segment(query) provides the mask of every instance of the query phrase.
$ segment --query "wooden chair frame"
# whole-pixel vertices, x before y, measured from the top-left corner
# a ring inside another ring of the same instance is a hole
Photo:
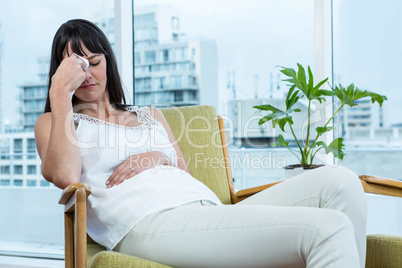
[[[81,183],[69,185],[63,192],[59,204],[65,205],[65,267],[67,268],[80,267],[87,267],[87,245],[86,222],[86,201],[91,192],[90,186]],[[218,115],[218,121],[223,148],[226,172],[229,185],[232,204],[239,202],[259,192],[282,182],[282,181],[242,190],[236,192],[234,188],[229,157],[228,146],[224,124],[222,117]],[[402,182],[400,181],[368,175],[361,175],[359,177],[366,193],[371,193],[398,197],[402,197]]]

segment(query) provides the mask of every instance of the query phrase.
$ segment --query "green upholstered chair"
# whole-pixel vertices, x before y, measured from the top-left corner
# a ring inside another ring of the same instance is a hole
[[[187,161],[192,175],[212,189],[224,204],[231,204],[239,202],[255,193],[277,184],[275,183],[235,192],[233,185],[223,121],[216,113],[213,106],[193,106],[189,107],[171,108],[161,109],[172,129]],[[60,203],[65,205],[66,267],[116,267],[133,267],[162,268],[167,266],[124,254],[108,251],[103,247],[97,244],[86,235],[86,199],[90,192],[90,187],[80,183],[71,185],[64,190]],[[398,268],[402,267],[402,237],[379,235],[368,235],[367,267],[373,268],[375,267]],[[402,182],[370,176],[360,176],[363,185],[366,192],[402,197]],[[196,164],[202,163],[202,168],[196,168]],[[220,163],[216,164],[218,159]]]

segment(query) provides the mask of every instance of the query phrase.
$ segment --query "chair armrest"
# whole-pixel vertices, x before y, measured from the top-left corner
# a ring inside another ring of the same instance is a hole
[[[79,189],[83,188],[86,193],[86,199],[91,193],[91,188],[87,185],[83,183],[76,183],[70,185],[63,190],[62,195],[59,201],[59,204],[64,205],[66,205],[69,200],[73,195],[76,190]]]
[[[260,186],[250,188],[241,190],[235,193],[235,197],[236,197],[233,203],[237,203],[255,194],[273,186],[282,182],[283,181],[278,181],[280,182],[276,182]]]
[[[370,193],[398,197],[402,197],[402,181],[395,180],[376,176],[366,175],[360,175],[359,177],[363,186],[365,192]],[[235,199],[233,203],[237,203],[257,193],[273,186],[279,183],[284,182],[282,181],[277,182],[242,190],[235,193]]]
[[[91,193],[91,189],[88,185],[81,183],[78,183],[67,186],[63,191],[59,203],[60,204],[64,205],[65,231],[65,268],[82,267],[87,267],[87,244],[86,221],[86,202],[88,197]]]
[[[360,175],[359,177],[366,193],[370,193],[384,195],[399,197],[402,197],[402,181],[394,180],[392,179],[375,176],[367,175]]]

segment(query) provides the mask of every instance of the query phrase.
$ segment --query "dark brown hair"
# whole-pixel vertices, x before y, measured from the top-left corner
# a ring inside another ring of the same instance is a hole
[[[125,111],[126,102],[116,61],[113,51],[109,42],[103,32],[93,23],[89,21],[81,19],[73,19],[75,20],[70,20],[60,26],[55,35],[53,41],[52,46],[50,66],[47,98],[44,112],[51,112],[49,95],[49,91],[51,87],[52,78],[63,59],[63,53],[70,43],[73,52],[81,56],[88,56],[83,52],[82,43],[90,51],[93,53],[101,53],[105,55],[107,66],[106,74],[107,78],[106,90],[109,96],[110,102],[115,108],[119,108]],[[72,101],[72,105],[74,106],[77,97],[73,96]]]

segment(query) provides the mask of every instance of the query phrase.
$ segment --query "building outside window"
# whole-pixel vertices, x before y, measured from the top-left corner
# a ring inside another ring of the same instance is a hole
[[[162,62],[166,62],[170,60],[170,51],[167,49],[163,49],[165,50],[160,50],[159,53],[159,61]]]
[[[40,182],[40,186],[43,187],[49,187],[50,185],[50,183],[49,182],[45,180],[41,180]]]
[[[137,36],[138,40],[150,39],[150,32],[148,28],[141,28],[143,29],[139,29],[135,32],[137,32]]]
[[[37,186],[37,181],[35,180],[27,180],[27,186],[29,187],[33,187]]]
[[[152,81],[151,78],[148,77],[148,78],[135,79],[135,89],[138,90],[150,90],[152,88],[151,81]]]
[[[172,28],[178,30],[180,27],[179,18],[175,17],[172,17]]]
[[[188,48],[184,48],[186,47],[182,48],[176,48],[175,53],[176,61],[183,61],[187,60],[187,58]]]
[[[34,138],[28,138],[27,141],[27,151],[28,155],[27,158],[30,159],[35,159],[36,157],[36,143]]]
[[[173,88],[180,88],[183,86],[182,79],[183,81],[183,77],[181,76],[171,76],[170,79],[170,87]]]
[[[155,79],[154,77],[155,84],[155,88],[156,90],[160,89],[164,89],[166,87],[165,83],[166,79],[165,77],[156,77]]]
[[[7,186],[10,186],[11,182],[10,183],[10,179],[1,179],[0,182],[0,186],[5,186],[3,187]]]
[[[23,180],[21,179],[14,179],[14,186],[20,187],[23,186]]]
[[[14,159],[22,159],[22,155],[21,155],[23,150],[22,145],[23,147],[22,140],[23,139],[14,139],[14,143],[13,148],[14,152],[15,156],[14,154]]]
[[[36,165],[28,165],[27,168],[27,174],[36,174]]]
[[[138,15],[134,16],[134,24],[141,23],[145,23],[154,22],[155,20],[155,14],[153,13],[148,13],[150,14],[146,14]]]
[[[20,175],[23,174],[23,166],[21,165],[15,165],[14,168],[14,174]]]
[[[182,91],[175,91],[174,94],[174,101],[177,102],[182,102],[184,100],[183,93]]]
[[[156,61],[156,52],[154,51],[145,51],[145,63],[155,63]]]
[[[0,174],[10,174],[10,166],[1,166],[0,169]]]
[[[135,60],[135,64],[141,64],[141,60],[140,53],[136,52],[138,53],[135,53],[135,58],[134,56]]]

